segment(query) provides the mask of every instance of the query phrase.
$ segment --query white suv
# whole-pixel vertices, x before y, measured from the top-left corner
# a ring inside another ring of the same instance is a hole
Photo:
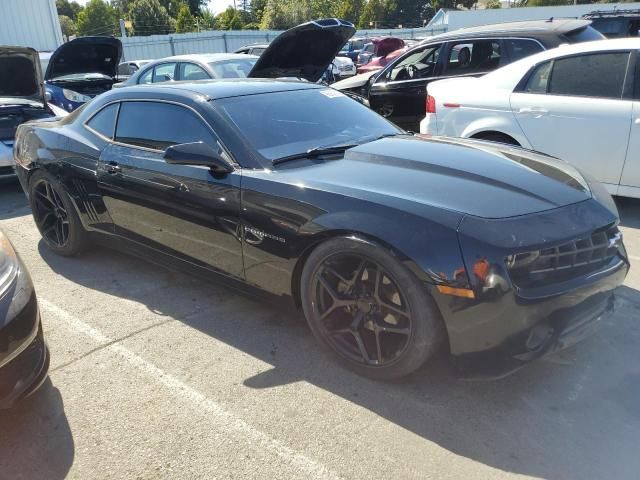
[[[428,84],[427,115],[420,125],[421,133],[498,141],[540,151],[568,161],[604,184],[612,194],[640,198],[640,38],[627,38],[563,46],[531,56],[479,78],[461,78],[444,80]]]

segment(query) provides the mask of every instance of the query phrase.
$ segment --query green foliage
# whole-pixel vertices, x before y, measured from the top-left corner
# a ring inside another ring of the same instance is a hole
[[[209,30],[216,29],[216,18],[209,10],[205,9],[202,13],[201,19],[199,21],[200,30]]]
[[[221,30],[242,30],[243,25],[242,13],[238,10],[233,8],[234,7],[229,6],[226,10],[220,13],[216,18],[217,28]]]
[[[485,8],[488,9],[499,9],[501,8],[501,4],[500,0],[488,0],[485,5]]]
[[[76,26],[72,19],[65,15],[59,15],[59,20],[62,32],[64,36],[69,37],[76,34],[77,30]]]
[[[175,20],[170,17],[165,7],[160,4],[159,0],[136,0],[130,5],[129,12],[130,18],[132,22],[134,34],[139,36],[142,35],[167,34],[174,30]]]
[[[360,28],[377,28],[385,22],[388,15],[388,4],[382,0],[368,0],[363,9],[358,24]]]
[[[179,9],[176,21],[176,33],[183,33],[195,31],[195,20],[190,10],[188,5],[184,4]]]
[[[85,8],[78,13],[76,25],[78,35],[84,36],[95,35],[114,35],[118,34],[119,30],[116,13],[114,9],[107,3],[103,0],[91,0],[86,4]]]
[[[335,9],[334,13],[337,18],[349,21],[355,24],[357,24],[364,8],[365,4],[365,0],[337,0],[335,5]]]
[[[338,0],[267,0],[263,13],[261,23],[262,29],[285,29],[310,20],[336,16],[338,9]]]
[[[75,1],[63,0],[56,0],[56,4],[57,12],[59,16],[65,16],[69,18],[73,21],[77,21],[77,16],[83,8],[79,3]]]
[[[267,0],[251,0],[249,4],[249,12],[251,21],[259,24],[262,20],[265,8],[267,4]]]
[[[256,22],[252,22],[244,25],[243,24],[242,30],[259,30],[260,28],[260,24]]]
[[[209,0],[185,0],[188,5],[190,9],[192,14],[197,16],[201,15],[202,9],[207,5],[208,1]]]

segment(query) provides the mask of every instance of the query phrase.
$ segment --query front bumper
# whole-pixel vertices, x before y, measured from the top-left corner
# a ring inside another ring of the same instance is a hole
[[[557,246],[590,235],[593,231],[611,227],[617,220],[617,216],[604,205],[592,199],[575,204],[535,214],[493,220],[467,216],[460,224],[458,234],[469,284],[474,293],[474,298],[454,297],[440,294],[436,291],[433,295],[442,313],[448,333],[451,355],[459,376],[470,378],[493,378],[503,376],[542,356],[574,344],[589,334],[615,310],[615,291],[624,281],[630,266],[624,244],[616,244],[615,254],[603,264],[592,270],[572,276],[551,276],[546,283],[514,284],[505,262],[506,257],[515,252],[530,251]]]
[[[19,401],[33,394],[46,380],[49,367],[50,356],[44,338],[40,322],[38,322],[37,332],[35,337],[27,347],[16,357],[8,363],[0,367],[0,409],[9,408]]]
[[[0,140],[0,181],[7,178],[15,178],[14,166],[15,164],[13,158],[12,146],[12,142],[8,144]]]
[[[49,356],[43,337],[38,305],[35,292],[30,276],[18,256],[18,273],[14,280],[0,297],[0,408],[7,408],[11,406],[17,401],[27,396],[37,389],[46,378],[49,362]]]

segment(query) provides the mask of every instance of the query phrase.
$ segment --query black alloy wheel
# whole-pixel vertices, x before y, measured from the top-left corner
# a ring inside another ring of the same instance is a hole
[[[66,207],[62,201],[60,195],[51,184],[49,180],[43,178],[35,182],[30,193],[33,195],[35,207],[33,211],[34,218],[39,229],[42,235],[49,243],[62,248],[69,242],[69,219]]]
[[[68,195],[58,180],[44,171],[36,171],[32,176],[29,182],[29,197],[33,215],[36,225],[48,247],[56,253],[65,256],[73,256],[80,252],[86,244],[86,233],[80,221],[73,205]]]
[[[365,375],[381,379],[396,378],[407,374],[419,367],[436,349],[443,337],[440,315],[431,299],[415,276],[389,254],[370,244],[359,242],[346,238],[339,238],[322,245],[310,256],[303,272],[302,300],[305,315],[315,335],[352,368]],[[350,248],[334,248],[341,244],[348,244]]]

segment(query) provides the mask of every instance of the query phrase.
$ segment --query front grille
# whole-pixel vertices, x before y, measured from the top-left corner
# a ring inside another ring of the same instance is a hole
[[[613,257],[617,255],[622,236],[616,226],[596,230],[589,236],[573,240],[560,245],[535,251],[516,254],[507,258],[507,266],[514,284],[520,287],[533,287],[557,283],[580,277],[601,269],[609,263]]]

